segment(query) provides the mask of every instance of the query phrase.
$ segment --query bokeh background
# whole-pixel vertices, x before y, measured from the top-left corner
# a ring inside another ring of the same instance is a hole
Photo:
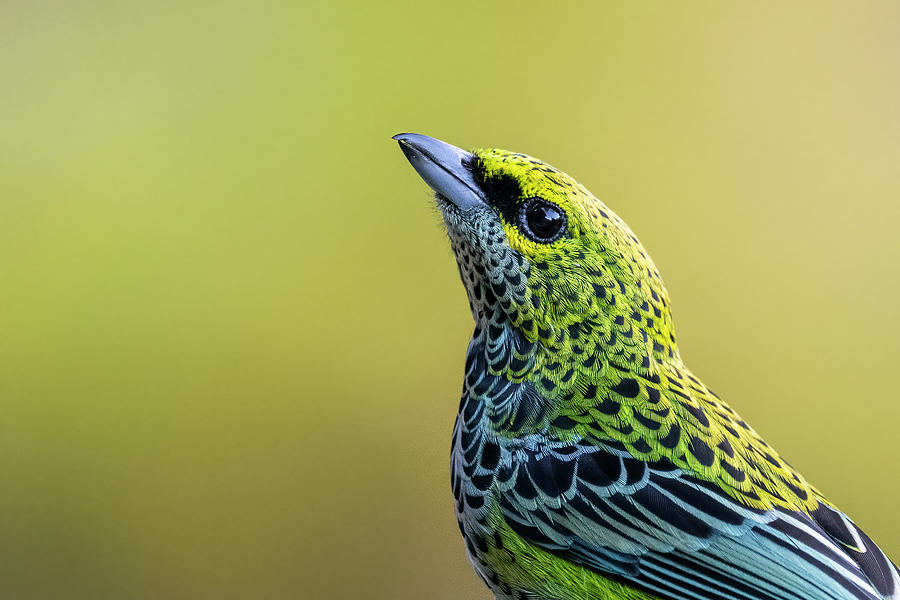
[[[900,352],[900,235],[900,6],[895,2],[644,3],[304,2],[196,1],[44,3],[6,0],[0,8],[0,598],[489,599],[465,560],[449,497],[448,448],[471,321],[450,251],[428,193],[389,137],[398,131],[421,131],[463,146],[498,146],[534,154],[576,176],[629,222],[653,254],[670,286],[683,355],[692,368],[892,554],[900,558],[897,362]]]

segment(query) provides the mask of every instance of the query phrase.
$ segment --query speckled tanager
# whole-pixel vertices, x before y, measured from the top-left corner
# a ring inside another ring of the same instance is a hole
[[[498,599],[575,600],[835,600],[900,598],[899,571],[871,539],[782,458],[736,412],[692,374],[679,356],[666,288],[653,261],[625,223],[572,177],[530,156],[494,149],[468,152],[421,134],[395,135],[409,162],[436,194],[476,325],[466,356],[463,391],[452,439],[451,477],[457,517],[471,563]]]

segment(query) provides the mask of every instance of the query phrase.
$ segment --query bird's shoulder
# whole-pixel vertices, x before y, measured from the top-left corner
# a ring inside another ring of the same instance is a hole
[[[648,463],[667,462],[698,480],[715,486],[738,503],[749,508],[769,509],[778,507],[809,512],[819,505],[820,493],[749,425],[738,413],[679,362],[656,364],[647,369],[619,368],[611,361],[601,371],[571,387],[555,404],[554,416],[547,420],[547,439],[575,442],[597,448],[622,447],[631,458]]]

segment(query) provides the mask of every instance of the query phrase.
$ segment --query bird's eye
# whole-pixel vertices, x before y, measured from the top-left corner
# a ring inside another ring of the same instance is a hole
[[[529,198],[522,206],[519,213],[520,229],[532,240],[541,243],[550,243],[560,238],[566,230],[567,219],[563,210],[557,206],[540,198]]]

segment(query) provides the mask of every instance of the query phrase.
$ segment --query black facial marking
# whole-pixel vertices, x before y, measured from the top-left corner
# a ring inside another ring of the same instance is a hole
[[[519,183],[511,176],[501,174],[488,178],[485,170],[480,161],[476,160],[466,166],[470,169],[477,184],[485,194],[487,202],[496,209],[507,223],[516,223],[517,207],[522,197],[522,193]]]

